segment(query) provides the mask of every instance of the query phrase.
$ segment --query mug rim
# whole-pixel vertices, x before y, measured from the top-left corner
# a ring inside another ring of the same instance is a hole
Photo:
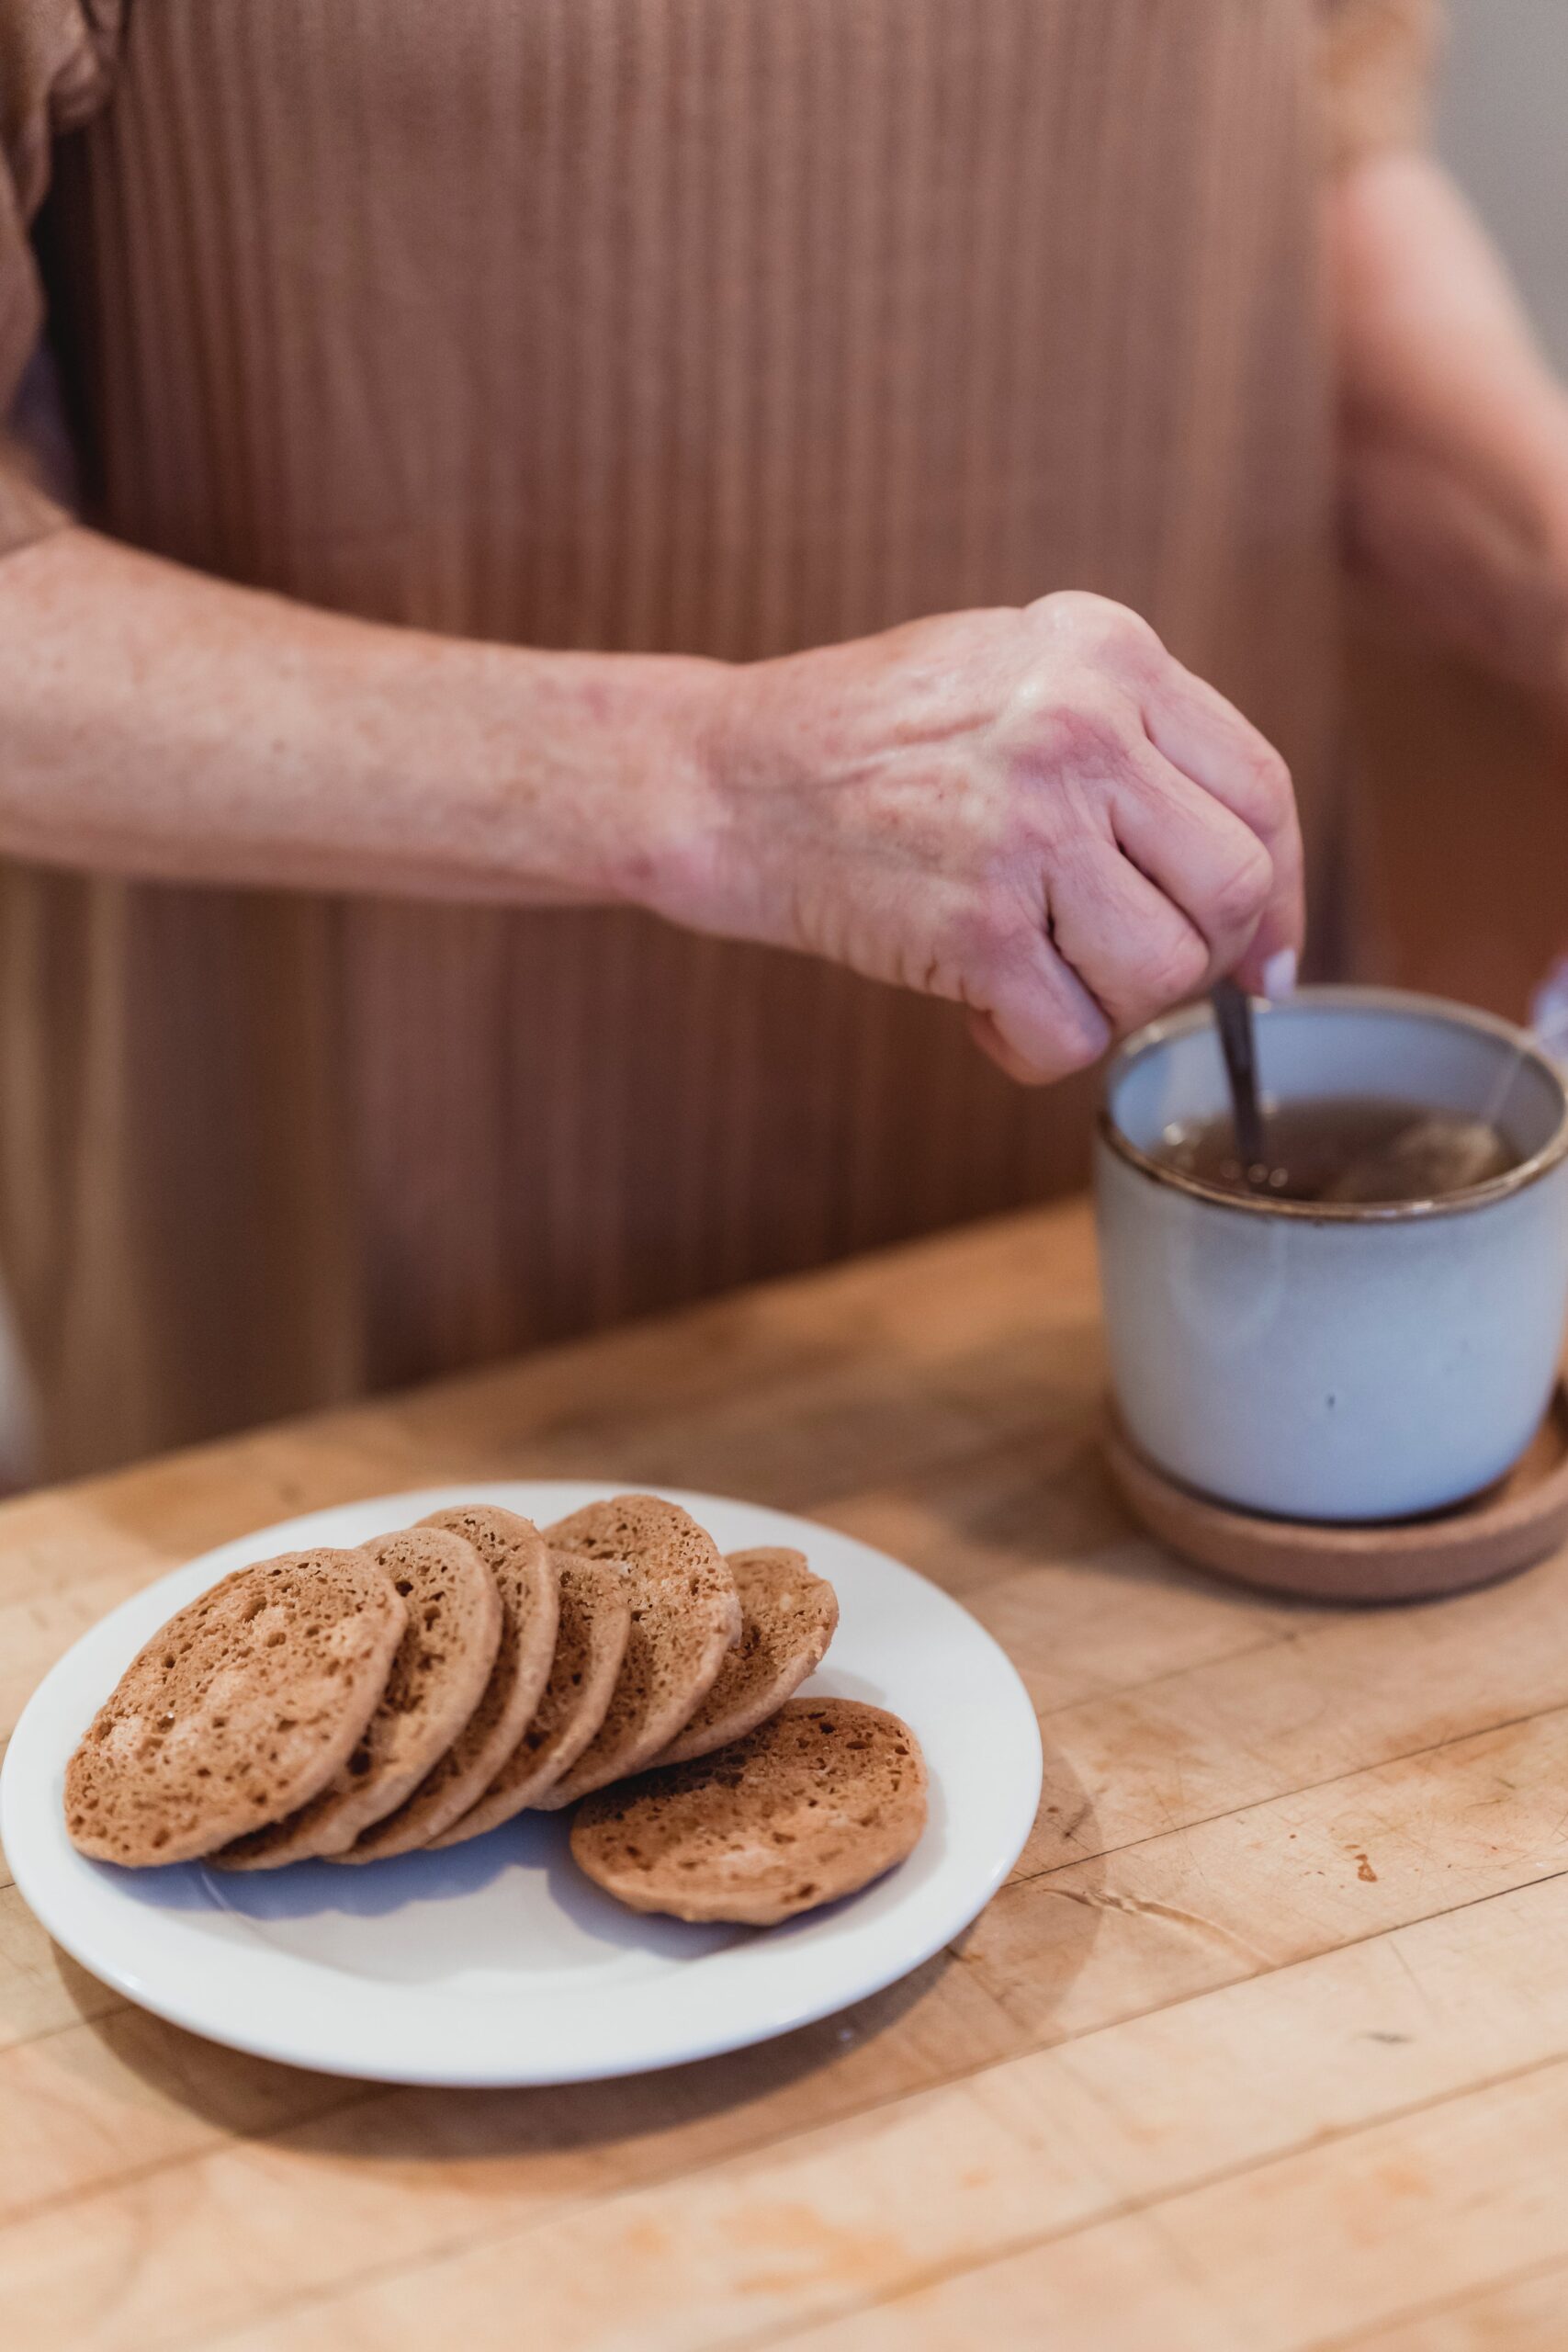
[[[1568,1079],[1530,1033],[1482,1010],[1415,990],[1328,983],[1301,987],[1282,1003],[1263,1007],[1263,1017],[1288,1017],[1293,1007],[1416,1015],[1491,1036],[1508,1045],[1546,1076],[1559,1104],[1556,1125],[1543,1146],[1501,1175],[1431,1200],[1366,1203],[1301,1202],[1269,1194],[1231,1191],[1156,1160],[1136,1145],[1119,1128],[1111,1114],[1111,1091],[1119,1075],[1151,1051],[1213,1023],[1213,1012],[1203,1000],[1147,1023],[1119,1045],[1106,1069],[1096,1125],[1100,1141],[1137,1173],[1156,1184],[1240,1215],[1291,1218],[1314,1224],[1396,1224],[1469,1213],[1494,1204],[1538,1182],[1568,1157]]]

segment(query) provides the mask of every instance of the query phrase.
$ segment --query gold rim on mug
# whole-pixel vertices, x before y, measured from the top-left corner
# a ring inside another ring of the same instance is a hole
[[[1134,1143],[1117,1127],[1108,1106],[1115,1078],[1144,1056],[1173,1039],[1213,1024],[1208,1002],[1194,1004],[1147,1024],[1122,1043],[1108,1066],[1098,1118],[1099,1135],[1116,1155],[1152,1182],[1238,1214],[1299,1219],[1313,1223],[1390,1223],[1470,1213],[1521,1191],[1544,1177],[1568,1155],[1568,1085],[1563,1072],[1530,1034],[1492,1014],[1419,992],[1379,988],[1325,985],[1302,987],[1283,1005],[1264,1008],[1259,1019],[1289,1018],[1293,1007],[1403,1013],[1490,1035],[1514,1049],[1518,1065],[1529,1063],[1545,1075],[1558,1100],[1558,1123],[1545,1144],[1517,1166],[1487,1182],[1427,1201],[1380,1203],[1312,1203],[1227,1190],[1157,1161]]]

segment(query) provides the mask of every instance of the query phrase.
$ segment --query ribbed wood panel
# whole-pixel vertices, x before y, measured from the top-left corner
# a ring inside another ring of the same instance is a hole
[[[945,608],[1085,584],[1134,603],[1282,742],[1315,794],[1325,746],[1325,401],[1314,333],[1307,15],[1297,0],[133,0],[111,105],[61,153],[55,299],[86,413],[99,518],[133,540],[226,574],[364,614],[525,642],[765,655]],[[46,1360],[65,1462],[102,1451],[83,1399],[105,1381],[130,1391],[115,1449],[165,1441],[368,1380],[400,1379],[1036,1195],[1081,1170],[1085,1090],[1021,1095],[974,1057],[953,1014],[786,956],[687,938],[632,916],[255,902],[29,882],[34,905],[0,969],[18,1002],[68,922],[109,959],[95,1052],[65,1052],[36,1082],[73,1099],[39,1114],[9,1215],[59,1222],[54,1257],[87,1298]],[[62,1173],[89,1130],[123,1204],[99,1232]],[[114,1303],[134,1294],[141,1326],[132,1360]]]

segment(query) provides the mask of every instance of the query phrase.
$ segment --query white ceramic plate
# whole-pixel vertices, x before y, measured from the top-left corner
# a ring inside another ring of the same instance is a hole
[[[280,2061],[347,2075],[439,2085],[537,2085],[635,2073],[744,2046],[839,2010],[910,1972],[950,1940],[986,1905],[1021,1850],[1037,1808],[1042,1766],[1037,1724],[1026,1691],[1002,1650],[955,1601],[909,1569],[835,1531],[758,1506],[671,1489],[728,1551],[771,1543],[797,1545],[838,1589],[841,1623],[811,1693],[863,1699],[893,1709],[917,1731],[931,1771],[931,1822],[913,1856],[861,1894],[764,1932],[633,1915],[591,1884],[570,1860],[566,1815],[528,1815],[464,1847],[349,1869],[317,1861],[245,1877],[209,1871],[199,1862],[140,1872],[86,1860],[66,1838],[62,1804],[64,1767],[85,1726],[138,1649],[173,1611],[234,1567],[310,1544],[352,1544],[459,1500],[494,1501],[546,1524],[616,1489],[566,1482],[510,1482],[423,1490],[331,1508],[242,1537],[165,1577],[110,1613],[56,1665],[27,1705],[0,1779],[0,1834],[19,1890],[48,1931],[85,1967],[140,2005],[213,2040]]]

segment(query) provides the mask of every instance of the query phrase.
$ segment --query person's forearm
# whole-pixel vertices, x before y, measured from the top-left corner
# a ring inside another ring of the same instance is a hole
[[[739,666],[673,658],[535,653],[362,623],[223,584],[72,530],[0,562],[0,853],[152,877],[637,906],[692,929],[810,954],[966,1006],[978,1042],[1014,1076],[1037,1082],[1085,1066],[1109,1041],[1226,972],[1269,991],[1288,989],[1303,932],[1301,843],[1288,770],[1240,713],[1174,660],[1145,620],[1095,595],[1059,591],[1029,605],[936,616],[858,641]]]
[[[1502,493],[1529,504],[1547,467],[1568,460],[1568,409],[1505,266],[1465,198],[1439,164],[1421,153],[1396,151],[1367,158],[1342,175],[1331,191],[1331,237],[1339,334],[1341,390],[1349,425],[1372,431],[1392,420],[1423,428],[1434,455],[1472,462]]]
[[[0,562],[0,851],[28,860],[166,879],[498,899],[532,903],[635,900],[660,895],[663,871],[691,854],[706,821],[705,741],[717,665],[672,658],[536,652],[364,622],[229,584],[73,527]]]
[[[1340,404],[1342,510],[1350,564],[1431,636],[1556,702],[1568,693],[1568,401],[1540,353],[1503,264],[1460,192],[1438,165],[1416,153],[1375,155],[1349,169],[1330,191],[1330,243],[1336,293]]]

